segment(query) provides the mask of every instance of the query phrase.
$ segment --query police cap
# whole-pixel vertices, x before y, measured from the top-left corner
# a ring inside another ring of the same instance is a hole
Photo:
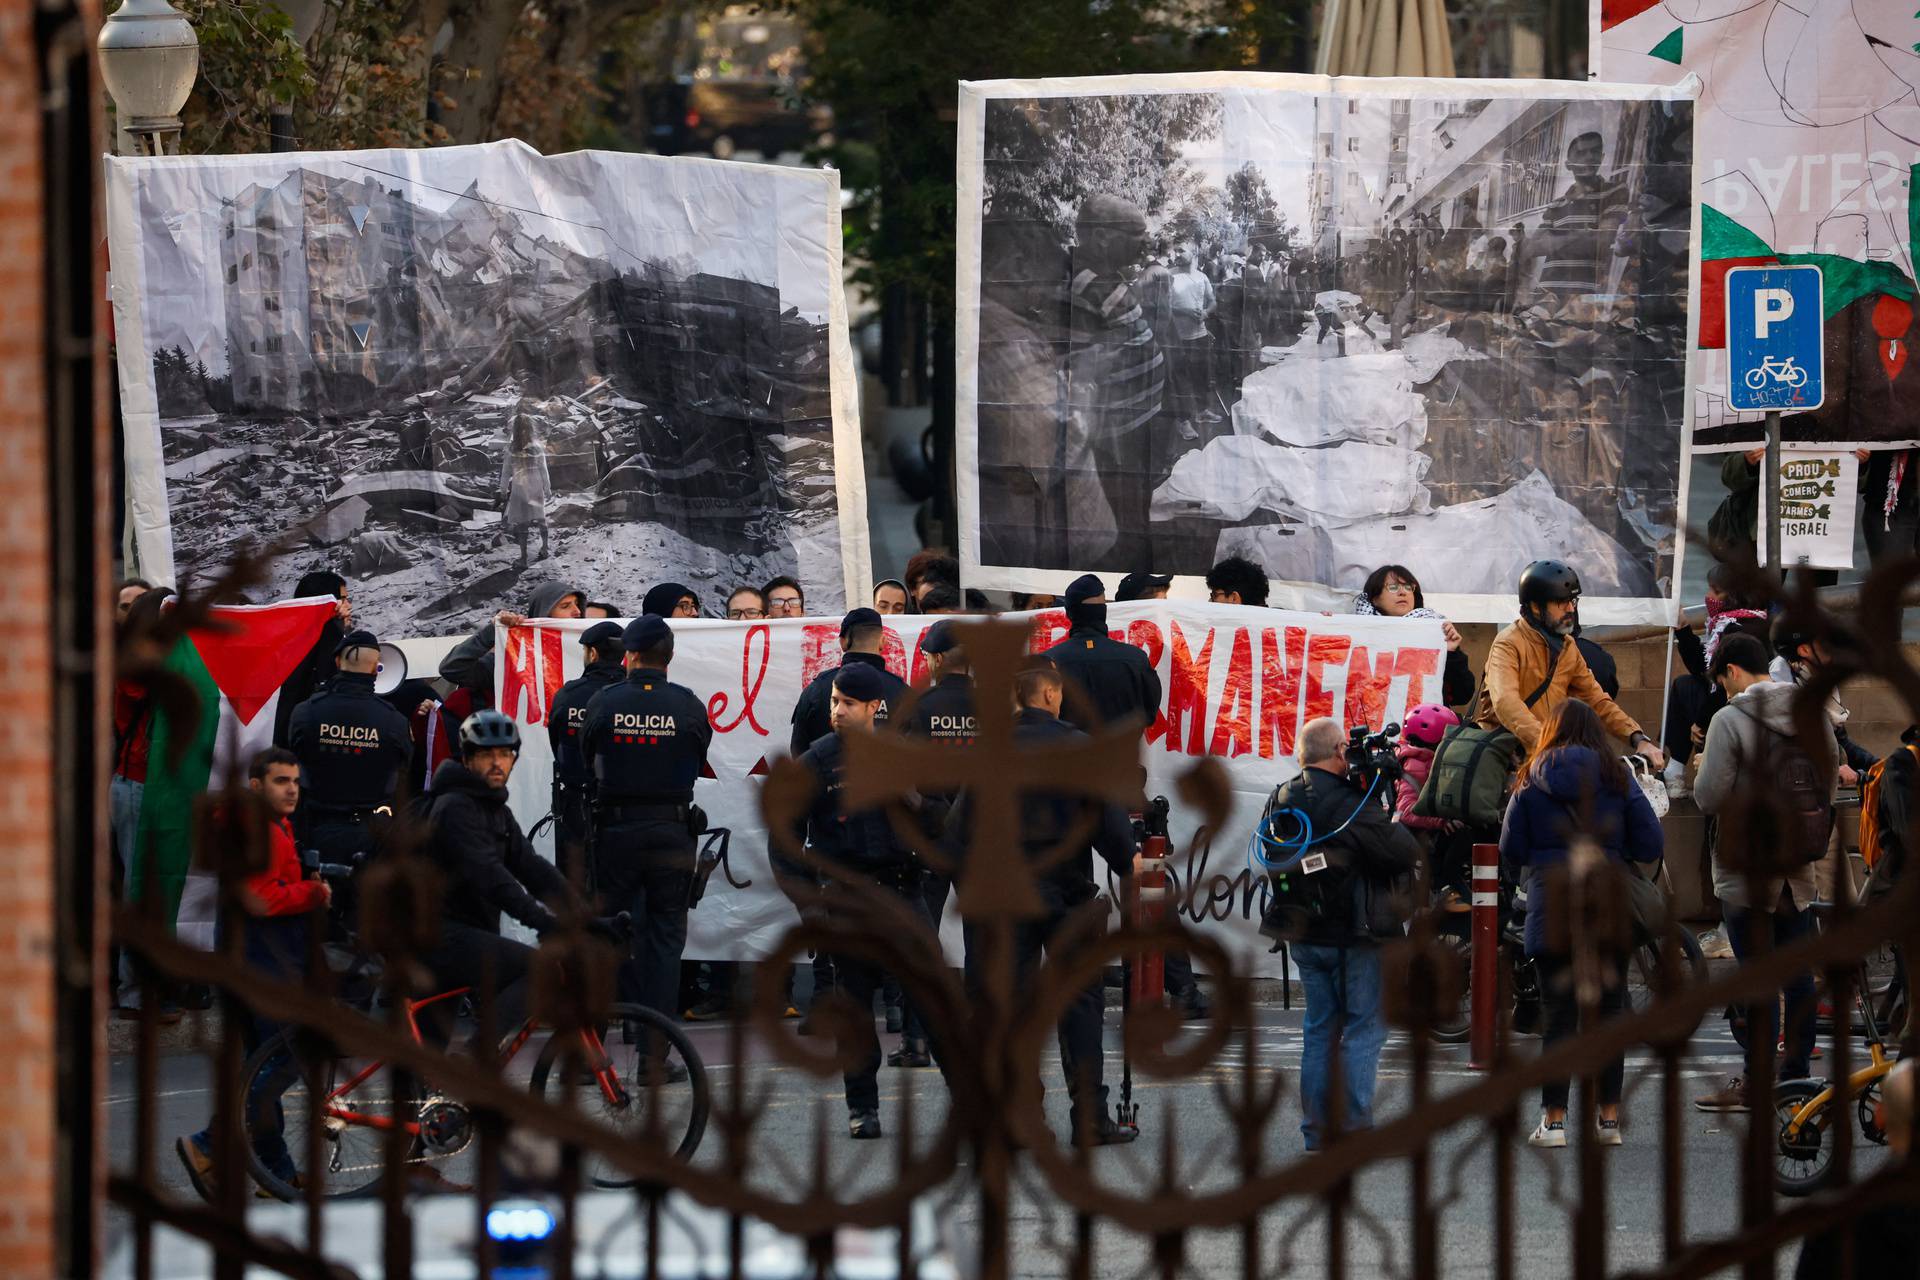
[[[588,628],[579,636],[579,643],[584,646],[599,649],[609,648],[623,637],[623,629],[619,624],[609,620],[603,620]]]
[[[672,631],[665,619],[655,614],[646,614],[627,624],[623,634],[623,648],[626,653],[637,653],[657,649],[672,642]]]
[[[920,637],[919,646],[922,651],[930,655],[943,654],[958,647],[960,642],[950,621],[942,620],[928,627]]]
[[[1121,581],[1115,599],[1120,602],[1134,601],[1145,598],[1150,592],[1169,588],[1172,580],[1170,576],[1158,575],[1140,572],[1127,574]]]
[[[1068,586],[1064,595],[1064,603],[1069,606],[1076,606],[1096,596],[1105,596],[1105,587],[1100,578],[1093,574],[1085,574],[1076,579]]]
[[[884,625],[881,615],[874,609],[867,607],[858,607],[845,614],[840,629],[840,635],[844,637],[855,631],[865,628],[879,628]]]
[[[862,702],[872,702],[885,697],[885,683],[878,669],[865,663],[854,662],[845,664],[838,669],[833,683],[835,689],[845,697]]]

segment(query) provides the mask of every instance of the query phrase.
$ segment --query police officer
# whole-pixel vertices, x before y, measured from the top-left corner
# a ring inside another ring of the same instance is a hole
[[[1070,625],[1069,636],[1043,653],[1066,679],[1066,700],[1060,717],[1086,733],[1127,722],[1144,732],[1161,708],[1162,684],[1145,652],[1136,646],[1115,641],[1108,635],[1104,584],[1096,575],[1088,574],[1077,578],[1067,589],[1064,599]]]
[[[1108,633],[1104,584],[1097,576],[1087,573],[1068,586],[1064,598],[1070,626],[1068,637],[1044,652],[1066,681],[1061,719],[1086,732],[1127,724],[1144,733],[1161,709],[1162,683],[1146,653],[1135,645],[1114,641]],[[1189,958],[1184,952],[1170,951],[1165,956],[1166,990],[1193,1021],[1210,1015],[1210,1006],[1194,978]],[[1163,589],[1167,579],[1138,574],[1129,576],[1125,583]]]
[[[585,888],[586,851],[589,834],[588,773],[579,743],[588,704],[602,690],[625,679],[622,626],[605,620],[587,629],[580,637],[587,663],[584,672],[558,689],[549,710],[548,727],[553,758],[552,811],[554,816],[556,861],[561,872],[575,888]]]
[[[1059,861],[1049,861],[1087,807],[1099,802],[1061,794],[1024,793],[1020,803],[1020,835],[1023,852],[1036,869],[1045,914],[1016,928],[1013,939],[1014,993],[1029,989],[1043,948],[1049,951],[1076,911],[1095,898],[1098,892],[1087,847]],[[1132,1132],[1120,1128],[1106,1110],[1102,1043],[1103,995],[1097,981],[1075,997],[1058,1024],[1060,1053],[1072,1108],[1072,1128],[1075,1145],[1102,1145],[1132,1141]],[[1013,740],[1024,747],[1055,747],[1087,736],[1059,718],[1064,686],[1058,670],[1043,657],[1016,675]],[[1100,803],[1091,843],[1114,873],[1123,878],[1131,873],[1134,848],[1132,829],[1126,814],[1115,805]],[[977,996],[985,986],[984,959],[972,925],[966,927],[967,985]],[[964,837],[970,822],[964,797],[955,824]]]
[[[373,852],[375,841],[368,822],[377,813],[391,814],[413,752],[409,720],[373,690],[380,657],[376,635],[359,629],[344,635],[334,651],[335,674],[322,690],[296,707],[289,724],[289,744],[301,764],[303,799],[298,827],[303,848],[318,850],[322,861],[348,863],[356,854]]]
[[[813,773],[817,784],[813,806],[797,830],[817,856],[856,871],[897,894],[930,930],[919,888],[920,866],[882,808],[849,812],[841,799],[845,735],[872,731],[887,689],[878,670],[864,663],[848,663],[836,671],[830,691],[829,713],[832,730],[801,754],[798,761]],[[882,1053],[870,1017],[857,1019],[856,1042],[849,1060],[855,1064],[843,1077],[852,1138],[874,1140],[883,1136],[878,1107],[877,1075]],[[833,963],[839,989],[857,1009],[871,1011],[874,991],[883,980],[883,970],[863,959],[838,954]],[[844,886],[829,881],[825,892],[830,917],[835,894],[845,892]]]
[[[840,641],[843,651],[842,668],[848,665],[865,665],[881,676],[883,689],[878,717],[881,723],[885,722],[892,706],[901,702],[907,689],[906,682],[887,669],[882,653],[885,631],[881,615],[872,608],[858,607],[846,614],[841,625]],[[837,670],[829,670],[816,676],[802,693],[793,710],[789,753],[797,758],[815,742],[832,731],[829,716],[832,684]]]
[[[613,907],[630,911],[635,927],[631,956],[621,969],[621,998],[674,1017],[695,861],[695,840],[705,820],[692,803],[694,782],[703,775],[713,731],[703,703],[691,690],[668,681],[667,670],[674,651],[674,636],[665,618],[647,614],[628,624],[622,636],[627,679],[603,689],[589,701],[579,742],[592,787],[593,840],[591,874],[598,893]],[[667,1081],[685,1080],[685,1068],[676,1063],[665,1069]]]

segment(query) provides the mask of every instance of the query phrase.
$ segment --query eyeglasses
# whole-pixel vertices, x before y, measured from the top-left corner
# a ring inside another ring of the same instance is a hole
[[[781,611],[793,610],[797,612],[802,606],[802,599],[798,596],[777,597],[777,596],[770,599],[769,604],[773,609]]]
[[[1222,603],[1229,602],[1227,598],[1228,593],[1216,590],[1212,590],[1209,594],[1209,603]]]
[[[727,614],[728,620],[762,620],[767,616],[763,610],[751,608],[743,609],[730,609]]]

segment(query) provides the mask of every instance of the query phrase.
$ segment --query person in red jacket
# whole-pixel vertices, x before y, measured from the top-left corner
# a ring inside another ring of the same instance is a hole
[[[300,769],[297,757],[285,748],[273,747],[256,754],[249,769],[249,789],[263,801],[268,817],[269,858],[266,869],[248,878],[242,886],[241,905],[248,914],[243,949],[248,964],[270,976],[296,982],[304,973],[306,914],[327,908],[332,899],[329,885],[305,876],[290,820],[300,798]],[[196,1191],[212,1203],[216,1197],[211,1126],[175,1142],[177,1153]],[[265,1164],[290,1181],[298,1181],[291,1156],[277,1131],[270,1133],[255,1125],[256,1148]],[[280,1024],[256,1013],[248,1017],[242,1038],[248,1056],[280,1030]],[[280,1116],[279,1098],[249,1097],[245,1103],[250,1114]],[[260,1073],[255,1079],[264,1079],[275,1073]]]

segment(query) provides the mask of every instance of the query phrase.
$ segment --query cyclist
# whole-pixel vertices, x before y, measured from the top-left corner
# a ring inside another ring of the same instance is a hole
[[[542,936],[559,925],[550,903],[567,903],[571,891],[559,871],[534,850],[508,806],[506,786],[521,749],[520,731],[511,717],[489,708],[467,716],[459,732],[460,759],[444,762],[434,777],[429,854],[446,876],[440,944],[424,958],[438,991],[467,986],[493,993],[496,1027],[505,1032],[525,1017],[525,988],[534,949],[498,933],[503,912]]]

